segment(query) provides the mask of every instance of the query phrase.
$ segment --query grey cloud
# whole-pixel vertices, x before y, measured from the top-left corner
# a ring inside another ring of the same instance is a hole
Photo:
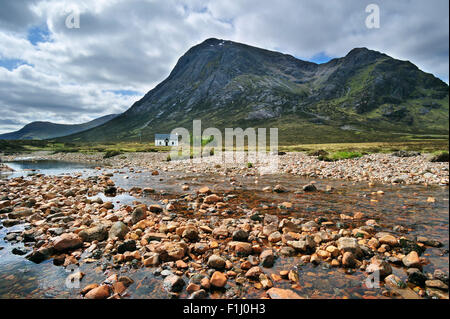
[[[209,37],[223,38],[288,53],[304,59],[309,59],[321,52],[333,57],[343,56],[353,48],[363,46],[380,51],[399,59],[409,60],[425,71],[435,74],[448,81],[448,57],[449,53],[448,32],[448,0],[375,1],[381,8],[381,29],[367,29],[365,25],[367,2],[356,0],[337,1],[283,0],[278,1],[264,0],[229,1],[217,0],[171,0],[159,1],[129,0],[97,2],[88,0],[42,1],[37,0],[15,1],[3,0],[0,15],[0,32],[21,32],[17,37],[27,38],[24,32],[31,24],[39,25],[44,21],[48,22],[53,42],[40,44],[23,52],[23,43],[15,48],[11,43],[7,49],[0,44],[0,52],[8,50],[9,57],[12,51],[32,65],[5,74],[0,67],[0,103],[6,111],[3,118],[12,122],[0,122],[0,129],[14,125],[15,119],[25,120],[44,119],[69,123],[78,120],[89,120],[100,115],[125,111],[139,97],[114,95],[114,90],[127,90],[146,92],[167,77],[180,56],[192,46]],[[80,29],[67,29],[64,23],[72,4],[81,8]],[[42,14],[38,16],[30,9],[35,5]]]
[[[39,17],[31,10],[31,6],[37,2],[37,0],[1,0],[0,19],[0,30],[4,29],[5,30],[16,32],[23,32],[28,27],[39,20]]]

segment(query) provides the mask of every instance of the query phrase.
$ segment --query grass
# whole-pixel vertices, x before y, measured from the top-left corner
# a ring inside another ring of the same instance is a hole
[[[436,156],[446,151],[448,155],[449,143],[448,138],[439,137],[427,138],[419,136],[414,136],[414,138],[404,141],[382,142],[342,143],[312,144],[279,145],[278,150],[286,152],[296,152],[294,151],[306,152],[312,156],[323,156],[324,159],[335,160],[358,157],[370,153],[390,153],[401,150],[408,151],[415,151],[423,153],[432,153]],[[29,140],[17,141],[8,141],[0,140],[0,152],[6,155],[13,154],[28,153],[38,151],[47,151],[51,153],[78,153],[91,154],[101,152],[109,157],[125,153],[136,152],[169,152],[171,147],[156,147],[151,143],[122,142],[118,143],[68,143],[48,141],[33,141]],[[214,149],[212,149],[209,154],[214,156]],[[195,151],[191,150],[191,156]]]
[[[330,155],[319,155],[318,158],[319,160],[328,161],[336,161],[346,159],[350,159],[362,157],[364,154],[360,152],[340,151],[336,152],[335,152]]]
[[[301,144],[284,146],[280,146],[278,150],[287,152],[300,151],[307,152],[312,155],[314,152],[323,151],[330,153],[338,152],[342,151],[347,152],[376,153],[390,153],[401,150],[410,151],[415,151],[425,153],[448,151],[449,147],[449,139],[424,139],[420,140],[416,140],[389,142],[338,143],[318,144]]]

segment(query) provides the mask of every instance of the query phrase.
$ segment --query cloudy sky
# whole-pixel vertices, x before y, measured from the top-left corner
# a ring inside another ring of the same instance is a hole
[[[398,59],[409,60],[426,72],[432,73],[448,83],[449,74],[449,0],[398,0],[394,1],[354,0],[327,1],[303,0],[73,0],[0,0],[0,133],[15,130],[32,121],[41,120],[62,123],[81,123],[106,114],[123,112],[168,75],[180,56],[192,46],[210,37],[231,40],[291,54],[299,58],[321,63],[345,55],[354,47],[366,47],[383,52]],[[367,8],[370,3],[378,4],[380,11],[380,28],[366,28]],[[76,17],[79,12],[79,29]]]

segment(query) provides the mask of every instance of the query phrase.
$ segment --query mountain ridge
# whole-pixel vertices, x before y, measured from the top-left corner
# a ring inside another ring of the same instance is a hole
[[[394,134],[448,134],[448,85],[430,74],[423,72],[410,62],[397,60],[383,53],[365,48],[354,48],[345,56],[319,64],[298,59],[290,55],[225,40],[210,38],[191,48],[179,59],[169,76],[118,117],[107,123],[81,133],[68,136],[63,140],[88,141],[152,140],[155,133],[169,133],[173,128],[180,127],[191,128],[193,119],[201,119],[206,127],[279,127],[280,139],[289,143],[302,142],[321,142],[352,141],[388,138]]]
[[[36,139],[47,139],[61,137],[81,132],[103,124],[119,115],[120,114],[110,114],[90,121],[85,123],[77,124],[62,124],[45,121],[35,121],[25,125],[24,127],[16,131],[8,133],[0,134],[0,139],[9,140]]]

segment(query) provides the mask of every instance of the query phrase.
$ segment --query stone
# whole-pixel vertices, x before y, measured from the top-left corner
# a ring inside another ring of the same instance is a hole
[[[263,272],[259,266],[256,266],[251,268],[246,272],[245,277],[250,278],[254,278],[259,277],[259,275],[263,273]]]
[[[439,269],[436,269],[433,274],[433,277],[436,279],[440,280],[446,284],[448,285],[449,283],[449,277],[448,272],[446,273],[443,271]]]
[[[443,290],[427,287],[426,289],[426,293],[429,297],[433,298],[444,299],[449,299],[449,296],[447,292],[441,291]]]
[[[259,277],[259,281],[261,284],[263,289],[268,289],[273,287],[273,283],[272,282],[267,275],[263,274],[260,274]]]
[[[120,276],[119,278],[118,276],[118,281],[123,283],[127,288],[133,284],[134,282],[135,281],[127,276]]]
[[[425,286],[431,288],[436,288],[441,290],[448,291],[448,286],[446,284],[439,280],[426,280],[425,282]]]
[[[392,247],[394,247],[398,245],[398,239],[391,235],[386,235],[378,239],[381,244],[386,244]]]
[[[187,246],[186,244],[181,242],[177,243],[171,242],[169,242],[162,245],[162,246],[158,248],[158,252],[160,253],[160,259],[163,261],[175,261],[184,258],[187,252]]]
[[[293,256],[295,253],[295,249],[291,247],[285,246],[280,249],[279,254],[283,256]]]
[[[240,229],[237,230],[232,233],[232,237],[233,241],[237,241],[246,242],[248,239],[249,234],[244,230]]]
[[[239,255],[246,256],[251,254],[253,250],[252,247],[251,243],[241,242],[232,241],[227,244]]]
[[[207,264],[210,268],[215,268],[213,269],[221,270],[225,268],[226,261],[221,257],[218,255],[213,255],[209,257]]]
[[[129,232],[129,228],[122,222],[121,221],[117,221],[112,225],[110,230],[109,232],[109,236],[108,236],[110,239],[117,238],[120,240],[122,240],[124,239],[126,234]]]
[[[303,237],[303,239],[296,241],[289,241],[288,240],[287,245],[293,248],[297,251],[303,252],[306,253],[314,250],[316,246],[316,244],[314,240],[313,240],[311,236],[308,235]]]
[[[4,227],[11,227],[20,223],[20,221],[19,220],[9,219],[4,219],[1,221]]]
[[[277,243],[277,242],[281,241],[282,237],[281,233],[278,231],[274,231],[276,232],[271,233],[268,238],[269,242],[273,243]]]
[[[407,271],[408,278],[408,282],[409,282],[418,286],[424,287],[422,286],[424,286],[427,279],[428,279],[419,269],[415,268],[409,268]]]
[[[272,250],[268,249],[269,250],[265,250],[260,254],[260,258],[262,266],[268,268],[272,267],[274,265],[275,257],[275,256]]]
[[[163,208],[159,205],[155,204],[154,205],[150,205],[149,207],[149,211],[153,213],[159,213],[163,212]]]
[[[170,275],[166,277],[163,282],[163,287],[170,292],[178,292],[182,290],[185,284],[184,280],[179,276],[175,275]]]
[[[92,283],[94,284],[90,284],[83,288],[80,293],[83,295],[84,295],[93,289],[98,287],[100,286],[96,283]]]
[[[35,250],[26,256],[25,258],[33,262],[38,264],[44,261],[50,257],[52,253],[53,249],[52,247],[42,247],[36,250]]]
[[[406,287],[405,283],[398,277],[396,275],[392,274],[389,274],[384,280],[386,285],[392,287],[398,288],[402,288]]]
[[[442,247],[443,245],[442,243],[436,240],[431,240],[426,237],[420,236],[418,237],[417,238],[417,242],[421,243],[427,246],[434,247]]]
[[[21,256],[25,255],[30,252],[30,249],[28,249],[24,247],[16,247],[12,249],[12,254]]]
[[[183,238],[187,239],[192,242],[197,241],[198,239],[198,231],[193,227],[188,227],[183,231],[182,236]]]
[[[151,233],[145,233],[145,238],[148,242],[153,241],[161,241],[167,238],[167,235],[162,233],[149,232]]]
[[[212,232],[213,237],[217,238],[224,237],[224,238],[228,236],[229,233],[227,229],[223,227],[217,227],[219,228],[214,228]]]
[[[122,254],[126,252],[127,251],[132,252],[136,250],[136,244],[135,240],[127,240],[121,244],[117,247],[117,252],[120,254]]]
[[[421,265],[419,256],[417,252],[416,251],[412,251],[402,259],[403,264],[407,267],[410,268],[421,268]]]
[[[78,234],[82,239],[84,242],[101,241],[105,240],[108,236],[108,232],[106,226],[102,225],[98,225],[98,226],[93,227],[80,231]]]
[[[131,223],[134,224],[135,224],[142,220],[146,218],[146,214],[145,210],[141,207],[136,207],[138,208],[135,208],[131,215]]]
[[[272,299],[305,299],[301,297],[298,294],[291,290],[288,289],[274,288],[275,287],[271,288],[267,291],[268,296]]]
[[[200,290],[193,292],[189,297],[189,299],[205,299],[207,296],[207,294],[205,290],[204,289],[200,289]]]
[[[12,219],[16,219],[30,216],[34,214],[33,210],[28,208],[19,208],[15,210],[12,213],[8,214],[8,217]]]
[[[226,285],[227,281],[227,279],[226,275],[221,272],[217,271],[213,273],[212,277],[211,275],[210,283],[211,285],[218,288],[222,288]]]
[[[392,273],[392,268],[389,263],[377,257],[374,257],[370,260],[371,262],[368,267],[367,265],[366,272],[371,273],[378,272],[380,276],[380,277],[384,278]]]
[[[317,191],[317,189],[314,184],[310,184],[303,186],[303,191],[306,192],[313,192]]]
[[[86,293],[85,298],[90,299],[107,299],[110,295],[110,289],[108,285],[102,285],[100,286],[99,286],[90,290],[90,291]]]
[[[420,256],[425,250],[425,247],[423,247],[419,245],[415,242],[407,239],[405,238],[400,238],[399,241],[399,245],[401,246],[403,253],[403,254],[407,255],[408,254],[412,251],[416,251]]]
[[[222,200],[221,199],[218,195],[214,194],[213,194],[206,196],[204,199],[204,203],[209,204],[213,204],[218,202]]]
[[[69,250],[73,250],[78,248],[82,246],[83,241],[81,237],[76,234],[72,233],[65,233],[55,238],[52,243],[54,248],[57,252],[61,252]]]
[[[363,254],[361,249],[359,246],[356,238],[346,237],[342,237],[338,239],[337,243],[337,247],[342,253],[347,252],[351,252],[356,258],[360,258]]]
[[[114,293],[119,294],[119,295],[123,293],[128,288],[121,282],[120,281],[113,283],[112,287],[114,292]]]
[[[340,252],[338,248],[334,246],[331,245],[326,248],[326,251],[330,253],[332,257],[336,257],[340,255]]]
[[[314,221],[309,221],[301,225],[301,229],[304,231],[310,231],[314,229],[318,229],[319,227],[319,225]]]
[[[157,253],[151,253],[151,255],[147,257],[143,260],[143,265],[146,267],[153,267],[159,265],[159,254]]]
[[[186,291],[190,294],[191,294],[201,289],[201,286],[197,284],[193,283],[191,283],[186,287]]]
[[[200,188],[198,192],[200,194],[208,194],[212,192],[210,190],[209,187],[205,187],[207,186]]]
[[[279,193],[283,193],[287,191],[285,188],[280,185],[276,185],[273,189],[273,192]]]
[[[353,254],[353,253],[352,253],[348,251],[344,252],[342,259],[342,265],[347,268],[355,268],[357,265],[357,260]]]

